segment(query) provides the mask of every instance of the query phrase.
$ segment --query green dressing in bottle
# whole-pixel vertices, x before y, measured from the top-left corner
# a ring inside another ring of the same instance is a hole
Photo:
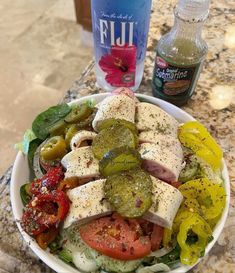
[[[207,52],[207,46],[201,35],[203,25],[209,13],[209,0],[179,0],[174,12],[175,16],[175,22],[173,27],[170,32],[163,36],[158,43],[152,82],[153,91],[153,95],[179,106],[184,105],[192,95],[199,77],[203,62]]]

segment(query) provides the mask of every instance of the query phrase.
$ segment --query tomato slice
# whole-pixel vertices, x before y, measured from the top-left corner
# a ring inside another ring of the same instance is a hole
[[[153,230],[150,237],[151,243],[151,250],[154,251],[158,250],[159,249],[163,238],[164,228],[156,224],[154,224],[153,229]]]
[[[146,235],[150,236],[153,230],[154,223],[153,225],[153,223],[146,220],[142,218],[139,218],[138,221],[139,225],[140,224],[143,234]]]
[[[82,239],[92,248],[107,256],[118,259],[123,260],[132,260],[141,258],[147,256],[151,251],[151,245],[149,237],[141,235],[141,228],[137,221],[138,220],[127,220],[116,214],[114,214],[111,216],[105,217],[95,220],[80,228],[80,234]]]
[[[151,250],[154,251],[158,250],[159,249],[163,238],[164,228],[158,225],[141,218],[139,220],[138,218],[138,223],[139,223],[142,229],[144,235],[148,235],[150,237],[151,245]]]

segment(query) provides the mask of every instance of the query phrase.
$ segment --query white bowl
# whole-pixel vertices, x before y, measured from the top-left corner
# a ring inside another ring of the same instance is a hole
[[[54,270],[60,273],[76,273],[81,272],[73,268],[62,261],[54,255],[51,254],[47,251],[42,250],[32,238],[22,230],[19,221],[22,216],[23,205],[21,201],[20,194],[20,187],[28,181],[29,177],[29,171],[27,159],[21,152],[18,152],[13,168],[11,179],[10,191],[12,208],[16,223],[23,237],[30,247],[41,260]],[[188,114],[186,112],[171,104],[159,99],[145,95],[140,94],[136,94],[138,98],[142,98],[142,99],[151,103],[157,105],[181,122],[185,122],[187,121],[194,120],[194,118]],[[227,194],[226,201],[226,206],[223,212],[222,216],[220,220],[217,224],[214,230],[213,235],[214,239],[206,248],[205,254],[207,254],[213,246],[217,240],[224,226],[228,213],[229,204],[230,200],[230,183],[227,168],[225,163],[223,159],[223,170],[222,174],[225,182],[225,189]],[[81,103],[89,99],[94,99],[97,103],[103,100],[106,96],[110,95],[107,93],[103,93],[84,97],[76,100],[71,103]],[[183,265],[175,269],[170,272],[179,273],[183,273],[188,271],[191,267]]]

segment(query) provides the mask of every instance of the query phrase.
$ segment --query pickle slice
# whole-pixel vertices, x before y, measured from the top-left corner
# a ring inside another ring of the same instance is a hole
[[[79,105],[73,108],[69,114],[64,118],[65,122],[70,123],[75,123],[83,120],[90,116],[92,114],[93,110],[88,104],[81,104],[83,105]]]
[[[105,196],[110,203],[117,212],[124,217],[133,218],[142,216],[146,212],[148,211],[152,204],[152,181],[149,175],[140,168],[136,168],[109,176],[106,181],[104,186]]]
[[[135,150],[126,146],[122,146],[124,147],[119,147],[107,152],[99,163],[99,165],[100,173],[104,176],[108,176],[122,171],[126,171],[136,167],[140,166],[141,162],[141,157],[139,153]]]
[[[131,130],[135,138],[135,142],[137,146],[138,142],[138,131],[135,124],[126,120],[122,119],[118,119],[110,118],[103,121],[102,122],[99,126],[98,129],[99,133],[102,130],[106,129],[114,125],[120,125],[124,126],[130,130]]]
[[[137,129],[135,124],[126,120],[122,119],[117,119],[111,118],[107,119],[103,121],[102,122],[99,126],[98,129],[98,131],[100,131],[104,129],[106,129],[114,125],[122,125],[126,127],[132,131],[132,132],[134,132],[132,133],[137,135],[138,133]]]
[[[122,125],[116,125],[116,124],[112,126],[99,132],[99,133],[94,139],[92,145],[92,150],[94,154],[97,159],[102,159],[104,155],[105,154],[111,150],[118,147],[127,146],[131,148],[135,148],[136,146],[136,142],[135,137],[131,130]]]

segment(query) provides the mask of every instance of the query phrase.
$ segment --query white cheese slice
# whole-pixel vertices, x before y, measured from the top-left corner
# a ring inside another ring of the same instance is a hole
[[[161,133],[177,136],[177,130],[179,125],[178,121],[163,110],[157,106],[150,103],[141,102],[143,103],[137,103],[136,114],[136,125],[138,130],[141,131],[146,131],[150,130],[157,131]]]
[[[183,166],[183,157],[176,156],[172,151],[172,149],[165,148],[163,147],[165,146],[154,143],[144,143],[140,145],[139,152],[143,161],[143,166],[149,173],[153,175],[153,176],[168,182],[177,181],[181,170],[182,170]]]
[[[176,137],[169,135],[166,136],[166,135],[157,131],[144,131],[139,134],[139,143],[153,143],[171,151],[174,154],[179,157],[183,159],[183,152],[181,144],[177,137]]]
[[[71,202],[69,213],[66,218],[64,222],[64,228],[67,228],[74,223],[83,224],[91,220],[110,214],[112,210],[109,203],[104,199],[104,194],[103,187],[106,180],[104,178],[99,180],[93,181],[68,191],[67,194]]]
[[[82,147],[74,150],[64,156],[61,161],[62,165],[66,168],[65,177],[65,178],[74,177],[83,178],[87,178],[91,177],[92,178],[97,177],[100,175],[99,170],[99,164],[98,160],[94,157],[92,150],[93,149],[89,146],[85,147]]]
[[[82,142],[88,140],[93,140],[96,136],[97,134],[95,132],[84,130],[82,130],[80,131],[72,137],[70,144],[71,150],[75,150],[75,149],[79,148]]]
[[[151,178],[153,182],[153,204],[150,209],[143,217],[145,219],[149,221],[157,224],[163,227],[170,228],[171,228],[173,221],[178,210],[183,199],[183,197],[179,190],[168,184],[167,183],[153,177],[151,177]]]
[[[134,123],[135,119],[135,111],[136,101],[133,99],[125,95],[116,95],[114,96],[109,96],[104,99],[99,105],[99,107],[94,119],[92,123],[93,128],[97,131],[97,129],[99,125],[103,120],[111,118],[118,119],[123,119]]]
[[[70,210],[64,222],[64,228],[68,228],[70,226],[75,223],[81,225],[92,220],[108,215],[113,211],[110,205],[104,198],[104,194],[103,187],[106,180],[104,179],[100,179],[68,191],[67,194],[71,202]],[[143,217],[147,220],[157,224],[161,226],[170,228],[181,203],[183,199],[182,195],[177,189],[166,183],[151,176],[153,183],[153,204],[150,209]]]

